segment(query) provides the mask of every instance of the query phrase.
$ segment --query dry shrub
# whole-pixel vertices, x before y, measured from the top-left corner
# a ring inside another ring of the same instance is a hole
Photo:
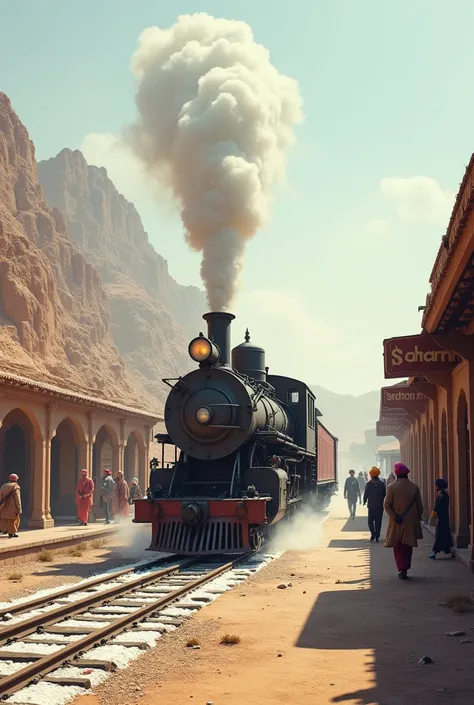
[[[453,610],[453,612],[460,613],[465,613],[471,611],[474,605],[474,600],[471,595],[467,594],[458,593],[449,597],[440,604]]]
[[[241,640],[239,636],[234,634],[229,634],[225,633],[222,637],[220,641],[221,644],[226,645],[235,645],[239,644]]]
[[[73,557],[82,557],[87,548],[86,543],[82,542],[78,544],[70,547],[69,546],[68,553],[69,555]]]
[[[195,638],[191,638],[187,640],[186,647],[190,648],[194,646],[199,646],[200,644],[199,640]]]
[[[23,580],[23,576],[21,573],[17,572],[13,572],[9,574],[7,578],[9,581],[16,582],[20,582]]]
[[[96,549],[100,549],[106,545],[106,539],[104,538],[95,538],[91,543],[92,548]]]
[[[39,552],[38,557],[38,561],[43,562],[52,562],[54,559],[54,552],[50,550],[44,549],[43,549]]]

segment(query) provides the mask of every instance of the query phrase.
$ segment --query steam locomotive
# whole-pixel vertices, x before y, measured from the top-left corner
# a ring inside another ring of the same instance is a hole
[[[247,329],[244,342],[230,350],[230,327],[235,315],[225,312],[212,312],[204,315],[208,328],[207,337],[201,333],[189,343],[189,355],[200,367],[181,377],[162,380],[172,388],[165,404],[166,433],[155,435],[159,444],[176,446],[175,462],[171,468],[160,467],[156,458],[151,461],[150,484],[146,498],[135,502],[135,523],[152,523],[152,540],[149,550],[187,555],[202,554],[229,554],[258,549],[279,521],[289,519],[304,501],[316,507],[327,504],[336,486],[337,477],[337,441],[319,421],[313,393],[303,381],[270,374],[265,364],[265,350],[251,343]]]

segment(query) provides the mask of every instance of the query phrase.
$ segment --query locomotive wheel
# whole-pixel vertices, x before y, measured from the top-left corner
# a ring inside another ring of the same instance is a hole
[[[256,527],[249,530],[249,546],[252,551],[256,551],[260,549],[262,545],[263,540],[261,528]]]

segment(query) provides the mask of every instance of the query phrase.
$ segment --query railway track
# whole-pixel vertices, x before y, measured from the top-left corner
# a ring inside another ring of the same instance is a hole
[[[0,667],[8,664],[14,671],[0,677],[0,698],[4,700],[25,687],[40,682],[84,688],[91,688],[91,681],[86,675],[96,671],[115,671],[116,665],[112,659],[94,658],[93,647],[116,645],[123,647],[146,649],[151,645],[143,637],[147,629],[160,634],[180,626],[183,620],[161,613],[171,606],[179,608],[179,612],[189,615],[210,601],[210,597],[190,595],[188,602],[183,598],[249,558],[253,553],[245,553],[231,560],[222,557],[204,562],[202,557],[175,560],[156,570],[145,572],[146,566],[140,566],[142,575],[134,568],[121,571],[50,595],[13,606],[8,612],[24,613],[26,617],[0,629]],[[85,675],[71,677],[48,675],[64,666],[72,666],[84,670]],[[51,653],[37,652],[38,644],[54,648]],[[86,594],[73,601],[63,601],[74,592]],[[52,603],[56,606],[38,614],[32,608],[44,607]],[[241,573],[240,579],[245,579],[252,571],[246,570]]]

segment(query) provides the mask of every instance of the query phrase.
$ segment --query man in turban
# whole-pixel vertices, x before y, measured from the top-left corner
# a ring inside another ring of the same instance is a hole
[[[397,479],[387,489],[384,505],[385,510],[390,518],[386,534],[385,543],[386,548],[392,546],[400,580],[406,580],[411,566],[413,548],[418,546],[418,539],[423,538],[421,526],[421,520],[423,513],[423,506],[420,491],[417,485],[408,480],[409,469],[402,463],[395,463],[394,472]]]
[[[4,534],[8,534],[9,538],[17,538],[20,521],[20,516],[22,511],[20,487],[18,483],[18,475],[12,473],[9,477],[8,482],[4,483],[0,489],[0,521],[1,529]]]
[[[368,524],[371,536],[370,540],[378,542],[380,537],[384,504],[384,500],[386,495],[386,487],[384,482],[379,478],[380,474],[380,470],[374,466],[369,473],[371,478],[365,487],[363,500],[364,505],[368,504]]]

